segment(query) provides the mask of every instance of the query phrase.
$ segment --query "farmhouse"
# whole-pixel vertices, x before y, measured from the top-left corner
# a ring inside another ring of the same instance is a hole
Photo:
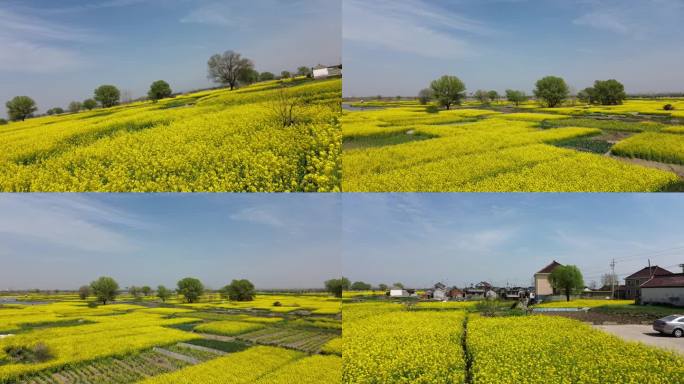
[[[451,299],[461,299],[465,297],[465,295],[464,291],[456,287],[453,287],[447,292],[447,296]]]
[[[407,290],[403,289],[391,289],[389,292],[389,296],[392,297],[408,297],[411,295],[410,294]]]
[[[320,64],[313,68],[312,67],[313,79],[323,79],[333,77],[338,77],[342,76],[342,65],[330,66],[324,66]]]
[[[626,287],[625,294],[625,299],[638,299],[640,295],[640,286],[649,280],[656,276],[664,276],[673,274],[671,272],[658,266],[651,266],[649,267],[645,267],[629,276],[625,277],[625,283]]]
[[[434,285],[434,287],[425,291],[424,297],[428,299],[442,300],[446,300],[448,297],[448,290],[446,285],[440,282],[439,282]]]
[[[538,298],[558,294],[552,286],[549,278],[553,270],[558,267],[562,265],[554,260],[554,261],[545,267],[534,274],[535,288],[535,296]]]
[[[684,306],[684,273],[655,276],[640,286],[640,300],[641,304],[665,304],[679,306]]]

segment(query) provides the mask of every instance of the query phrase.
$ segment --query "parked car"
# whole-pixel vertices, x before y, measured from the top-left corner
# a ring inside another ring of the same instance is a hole
[[[663,334],[668,334],[678,338],[684,336],[684,315],[670,315],[657,320],[653,324],[653,329]]]

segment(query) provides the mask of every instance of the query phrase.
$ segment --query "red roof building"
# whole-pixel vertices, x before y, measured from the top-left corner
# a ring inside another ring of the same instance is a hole
[[[552,271],[558,267],[562,265],[554,260],[554,261],[540,270],[534,275],[535,287],[535,294],[537,297],[557,294],[553,288],[550,282],[549,277]]]
[[[644,283],[640,287],[640,303],[645,304],[665,304],[679,306],[684,306],[684,273],[671,274],[666,275],[655,276]]]
[[[640,286],[655,276],[662,276],[671,275],[672,272],[658,266],[652,266],[650,267],[645,267],[625,278],[625,283],[626,287],[625,296],[626,299],[638,299],[640,295]]]

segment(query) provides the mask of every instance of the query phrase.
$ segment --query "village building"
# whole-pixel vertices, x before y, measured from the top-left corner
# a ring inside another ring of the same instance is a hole
[[[678,306],[684,306],[684,273],[671,274],[655,276],[644,283],[640,287],[640,304],[662,304]]]
[[[447,286],[440,282],[439,282],[434,285],[434,287],[425,291],[425,296],[427,299],[440,300],[446,300],[448,297],[448,293]]]
[[[453,287],[447,291],[447,297],[453,300],[457,300],[462,299],[466,296],[465,295],[464,291],[456,287]]]
[[[312,69],[313,79],[323,79],[333,77],[342,77],[342,65],[328,66],[324,66],[320,64],[313,68]]]
[[[542,298],[545,296],[550,296],[558,294],[558,293],[553,287],[550,281],[550,276],[554,269],[562,265],[554,260],[554,261],[540,270],[534,274],[535,288],[535,296],[538,298]]]
[[[626,288],[625,293],[625,299],[638,299],[640,296],[640,286],[654,277],[670,275],[673,273],[669,271],[656,265],[656,266],[645,267],[629,276],[625,277],[625,284]]]
[[[411,295],[410,294],[407,290],[403,289],[391,289],[389,292],[389,296],[392,297],[408,297]]]

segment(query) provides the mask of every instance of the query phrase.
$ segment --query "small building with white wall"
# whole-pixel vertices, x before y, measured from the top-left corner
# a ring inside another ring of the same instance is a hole
[[[312,69],[312,74],[314,79],[323,79],[331,77],[338,77],[342,76],[342,65],[328,66],[318,65]]]
[[[664,304],[684,307],[684,273],[673,274],[660,276],[655,276],[640,286],[640,300],[641,304]]]
[[[390,292],[390,297],[409,297],[410,295],[408,291],[404,289],[391,289]]]

